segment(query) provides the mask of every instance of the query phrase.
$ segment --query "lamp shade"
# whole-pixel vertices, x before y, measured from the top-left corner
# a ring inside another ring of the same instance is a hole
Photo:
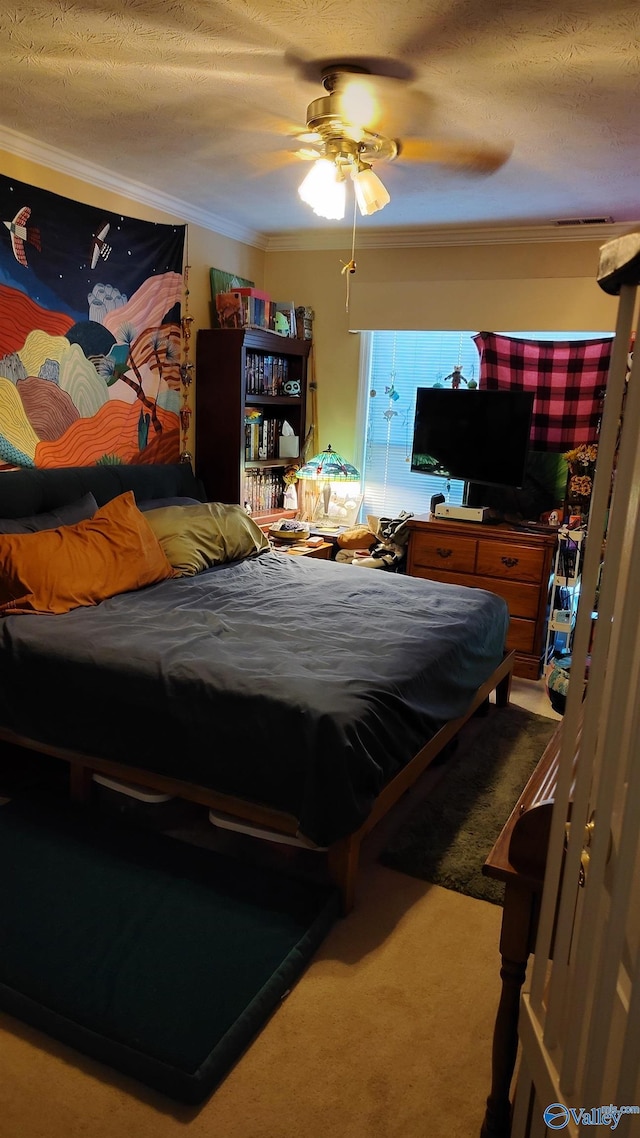
[[[344,181],[341,177],[335,163],[326,159],[322,158],[315,162],[299,187],[298,193],[302,200],[309,204],[317,215],[330,219],[342,219],[345,213],[346,193]]]
[[[355,194],[360,212],[364,217],[380,210],[390,202],[390,196],[381,180],[369,166],[364,166],[352,175]]]
[[[324,508],[324,517],[318,524],[320,528],[325,527],[329,524],[329,514],[331,495],[331,485],[335,482],[355,482],[360,480],[360,474],[356,468],[346,460],[329,445],[326,449],[316,455],[299,468],[296,473],[296,477],[316,484],[319,501],[320,497]]]
[[[359,481],[361,476],[358,470],[328,445],[327,448],[303,464],[296,472],[297,478],[321,481]]]

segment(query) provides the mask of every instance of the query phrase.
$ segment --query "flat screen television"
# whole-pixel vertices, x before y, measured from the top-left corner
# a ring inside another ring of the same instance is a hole
[[[533,392],[437,388],[417,388],[411,459],[411,471],[497,487],[522,488],[525,480],[534,397]]]

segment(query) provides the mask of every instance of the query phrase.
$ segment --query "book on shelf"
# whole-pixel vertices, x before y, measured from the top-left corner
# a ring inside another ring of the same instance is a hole
[[[248,395],[278,395],[283,393],[283,385],[288,377],[288,361],[286,357],[251,351],[246,353],[245,364],[245,388]]]
[[[254,414],[252,409],[246,408],[245,413],[245,433],[244,448],[245,462],[251,462],[259,460],[270,460],[280,458],[279,451],[280,433],[282,425],[281,420],[274,418],[266,418],[260,413]]]
[[[241,328],[256,327],[268,330],[270,325],[271,317],[271,301],[261,296],[247,295],[247,292],[253,292],[257,290],[240,289],[216,294],[216,309],[221,328],[229,328],[236,329]]]
[[[253,297],[264,300],[265,301],[271,303],[271,297],[267,292],[253,287],[240,287],[232,291],[237,292],[244,296]]]
[[[244,425],[245,423],[245,434],[244,445],[245,461],[251,461],[258,458],[259,442],[263,419],[262,412],[257,409],[251,408],[245,408]]]
[[[244,505],[250,512],[276,510],[282,508],[283,499],[285,486],[280,472],[276,469],[267,470],[252,468],[245,472],[243,483],[243,497]]]

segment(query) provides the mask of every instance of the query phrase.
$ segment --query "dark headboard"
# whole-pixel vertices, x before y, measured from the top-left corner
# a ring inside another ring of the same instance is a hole
[[[185,495],[205,502],[206,496],[203,485],[186,462],[173,464],[121,465],[99,465],[83,467],[28,468],[0,473],[0,517],[24,517],[48,511],[58,506],[73,502],[89,492],[93,493],[99,506],[128,490],[133,490],[137,501]]]

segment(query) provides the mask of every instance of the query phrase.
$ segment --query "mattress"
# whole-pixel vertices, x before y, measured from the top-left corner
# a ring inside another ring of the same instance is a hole
[[[323,847],[355,830],[365,820],[378,793],[444,722],[465,712],[478,688],[502,660],[508,622],[507,604],[494,593],[341,564],[271,552],[187,577],[171,580],[60,615],[14,615],[0,620],[0,726],[39,743],[74,750],[191,782],[295,815],[304,838]]]

